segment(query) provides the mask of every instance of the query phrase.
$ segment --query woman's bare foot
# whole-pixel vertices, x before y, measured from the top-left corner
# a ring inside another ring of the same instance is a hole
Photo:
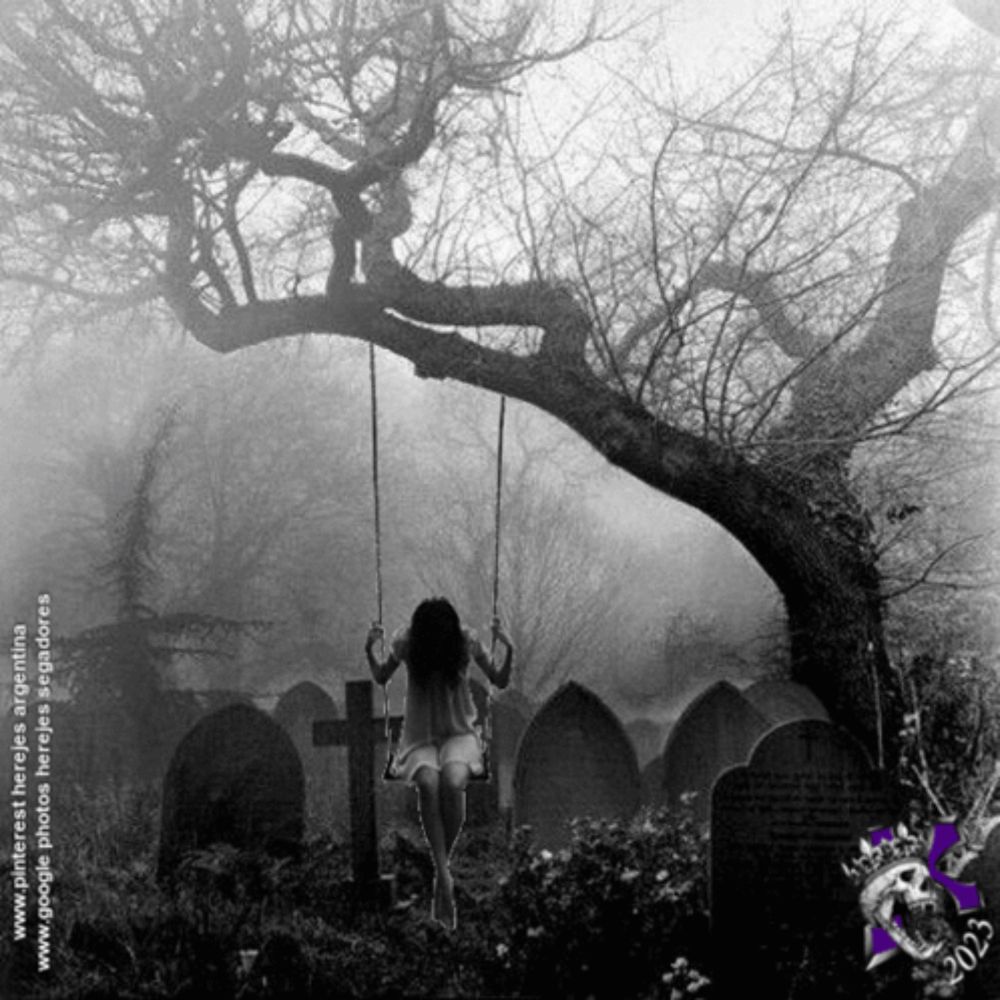
[[[450,872],[435,877],[434,886],[434,896],[431,913],[432,918],[448,929],[454,929],[457,925],[457,916],[454,897],[454,883]]]

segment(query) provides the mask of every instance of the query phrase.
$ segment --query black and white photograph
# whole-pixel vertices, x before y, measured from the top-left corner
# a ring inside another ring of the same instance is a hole
[[[495,1000],[1000,1000],[1000,0],[0,0],[0,721],[0,996],[6,1000],[306,1000],[444,998]]]

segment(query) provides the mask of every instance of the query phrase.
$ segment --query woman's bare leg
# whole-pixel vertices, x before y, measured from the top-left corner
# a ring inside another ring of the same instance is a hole
[[[451,877],[448,868],[448,848],[446,843],[440,796],[440,782],[438,772],[431,767],[425,766],[417,769],[413,780],[417,787],[420,818],[435,870],[434,901],[431,915],[437,917],[445,884],[450,886]],[[446,914],[447,923],[451,923],[451,911]]]
[[[439,793],[442,823],[446,855],[449,859],[465,820],[466,788],[469,778],[470,771],[467,765],[455,762],[443,766],[439,787]],[[456,917],[453,880],[449,869],[440,880],[441,895],[438,904],[438,919],[447,926],[455,927]]]
[[[439,793],[445,845],[447,857],[451,856],[455,843],[464,824],[466,813],[466,787],[469,781],[470,769],[466,764],[457,762],[445,764],[442,770]]]

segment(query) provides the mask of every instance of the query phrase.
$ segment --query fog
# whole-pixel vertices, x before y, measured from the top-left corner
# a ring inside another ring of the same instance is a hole
[[[211,655],[174,654],[161,670],[164,686],[240,689],[267,703],[298,680],[311,677],[336,693],[345,678],[364,676],[361,641],[376,612],[367,354],[360,346],[310,337],[220,358],[174,332],[148,333],[134,341],[111,335],[105,341],[68,337],[50,341],[40,357],[14,366],[5,376],[0,415],[3,424],[2,601],[9,622],[30,616],[37,592],[52,593],[57,633],[67,640],[117,618],[113,567],[123,512],[134,498],[144,455],[167,412],[172,420],[151,487],[150,569],[143,598],[150,614],[198,613],[264,625],[240,638],[223,640]],[[519,685],[537,699],[571,676],[593,686],[624,715],[672,716],[692,693],[685,685],[713,672],[739,679],[782,666],[779,603],[774,587],[740,546],[703,515],[631,480],[553,420],[517,403],[509,404],[504,475],[500,609],[525,657]],[[475,628],[485,629],[489,616],[497,397],[458,384],[417,379],[408,365],[380,352],[378,370],[383,572],[387,629],[404,625],[416,602],[429,591],[446,593]]]
[[[366,675],[360,648],[376,604],[366,349],[334,338],[300,338],[220,356],[202,347],[153,310],[77,335],[67,328],[5,351],[0,418],[3,468],[0,599],[8,622],[29,616],[38,592],[53,594],[56,630],[67,640],[123,618],[123,590],[143,620],[202,614],[234,626],[203,641],[163,642],[156,678],[163,686],[238,689],[267,704],[299,679],[312,678],[338,696],[344,679]],[[701,685],[720,676],[740,682],[787,668],[782,607],[776,589],[746,551],[713,521],[628,477],[549,417],[516,403],[510,404],[499,606],[520,650],[515,685],[537,700],[571,677],[588,683],[624,717],[673,718]],[[390,631],[405,623],[416,602],[427,593],[447,593],[474,628],[485,629],[490,610],[496,396],[466,386],[417,378],[409,364],[379,353],[384,621]],[[608,4],[621,27],[649,18],[645,34],[600,46],[575,69],[543,67],[524,84],[524,147],[541,160],[566,123],[575,122],[563,178],[572,187],[607,120],[621,111],[607,95],[588,120],[577,112],[603,90],[614,97],[642,90],[651,74],[669,74],[678,94],[707,98],[763,51],[763,23],[777,24],[788,5],[770,0],[638,5]],[[942,47],[969,26],[956,11],[930,1],[911,4],[914,21],[932,19]],[[796,15],[818,35],[840,11],[828,4],[796,4]],[[495,204],[487,197],[469,232],[488,243]],[[140,564],[131,583],[122,576],[127,554]],[[317,266],[300,280],[321,285],[327,275]],[[623,164],[614,159],[605,183],[613,188]],[[62,677],[64,694],[85,682],[68,674]],[[435,198],[437,180],[413,198]]]

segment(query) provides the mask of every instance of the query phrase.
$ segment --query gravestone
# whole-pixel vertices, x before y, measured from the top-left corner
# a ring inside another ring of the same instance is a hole
[[[514,782],[514,823],[531,825],[535,847],[549,848],[562,846],[569,842],[568,820],[577,816],[630,818],[639,805],[639,775],[635,752],[618,719],[598,697],[575,682],[564,684],[540,709],[524,731],[518,750]]]
[[[693,807],[695,817],[700,820],[708,820],[713,782],[729,767],[745,762],[757,740],[771,727],[767,718],[749,703],[731,683],[721,681],[708,688],[687,706],[672,729],[663,751],[664,764],[662,802],[672,808],[678,804],[683,793],[696,792]]]
[[[767,678],[753,683],[742,692],[743,696],[775,726],[800,719],[817,719],[830,722],[829,714],[814,693],[806,687],[790,680]]]
[[[302,729],[307,729],[311,747],[312,722],[321,718],[335,718],[338,714],[336,704],[329,694],[312,681],[302,681],[291,688],[280,697],[273,711],[273,717],[291,734]]]
[[[313,832],[342,829],[346,834],[348,821],[346,763],[346,751],[338,752],[315,747],[313,743],[313,724],[322,719],[335,719],[339,715],[335,702],[326,691],[311,681],[302,681],[284,693],[275,706],[273,716],[293,740],[303,765],[305,779],[307,828]]]
[[[775,982],[780,970],[792,976],[807,954],[814,963],[824,948],[841,949],[850,974],[864,969],[863,926],[856,887],[844,875],[840,864],[857,855],[859,841],[871,828],[887,826],[896,818],[881,775],[872,768],[864,750],[848,733],[820,720],[799,720],[774,729],[757,744],[748,765],[731,768],[717,779],[712,798],[710,880],[713,953],[720,958],[715,974],[724,996],[737,995],[740,983],[755,982],[763,996],[788,996],[789,984]]]
[[[980,891],[985,905],[983,910],[968,914],[974,919],[987,921],[993,926],[992,937],[988,948],[979,960],[977,968],[967,976],[966,1000],[996,1000],[1000,995],[1000,826],[992,830],[981,854],[965,867],[960,876],[961,881],[974,883]],[[964,931],[966,917],[961,917],[961,926]],[[988,934],[984,929],[979,935],[981,940]]]
[[[206,848],[218,841],[243,849],[268,851],[276,856],[294,855],[302,844],[304,813],[304,776],[301,762],[292,740],[277,723],[256,708],[238,704],[225,707],[200,720],[177,746],[164,781],[158,878],[170,877],[185,851]]]

